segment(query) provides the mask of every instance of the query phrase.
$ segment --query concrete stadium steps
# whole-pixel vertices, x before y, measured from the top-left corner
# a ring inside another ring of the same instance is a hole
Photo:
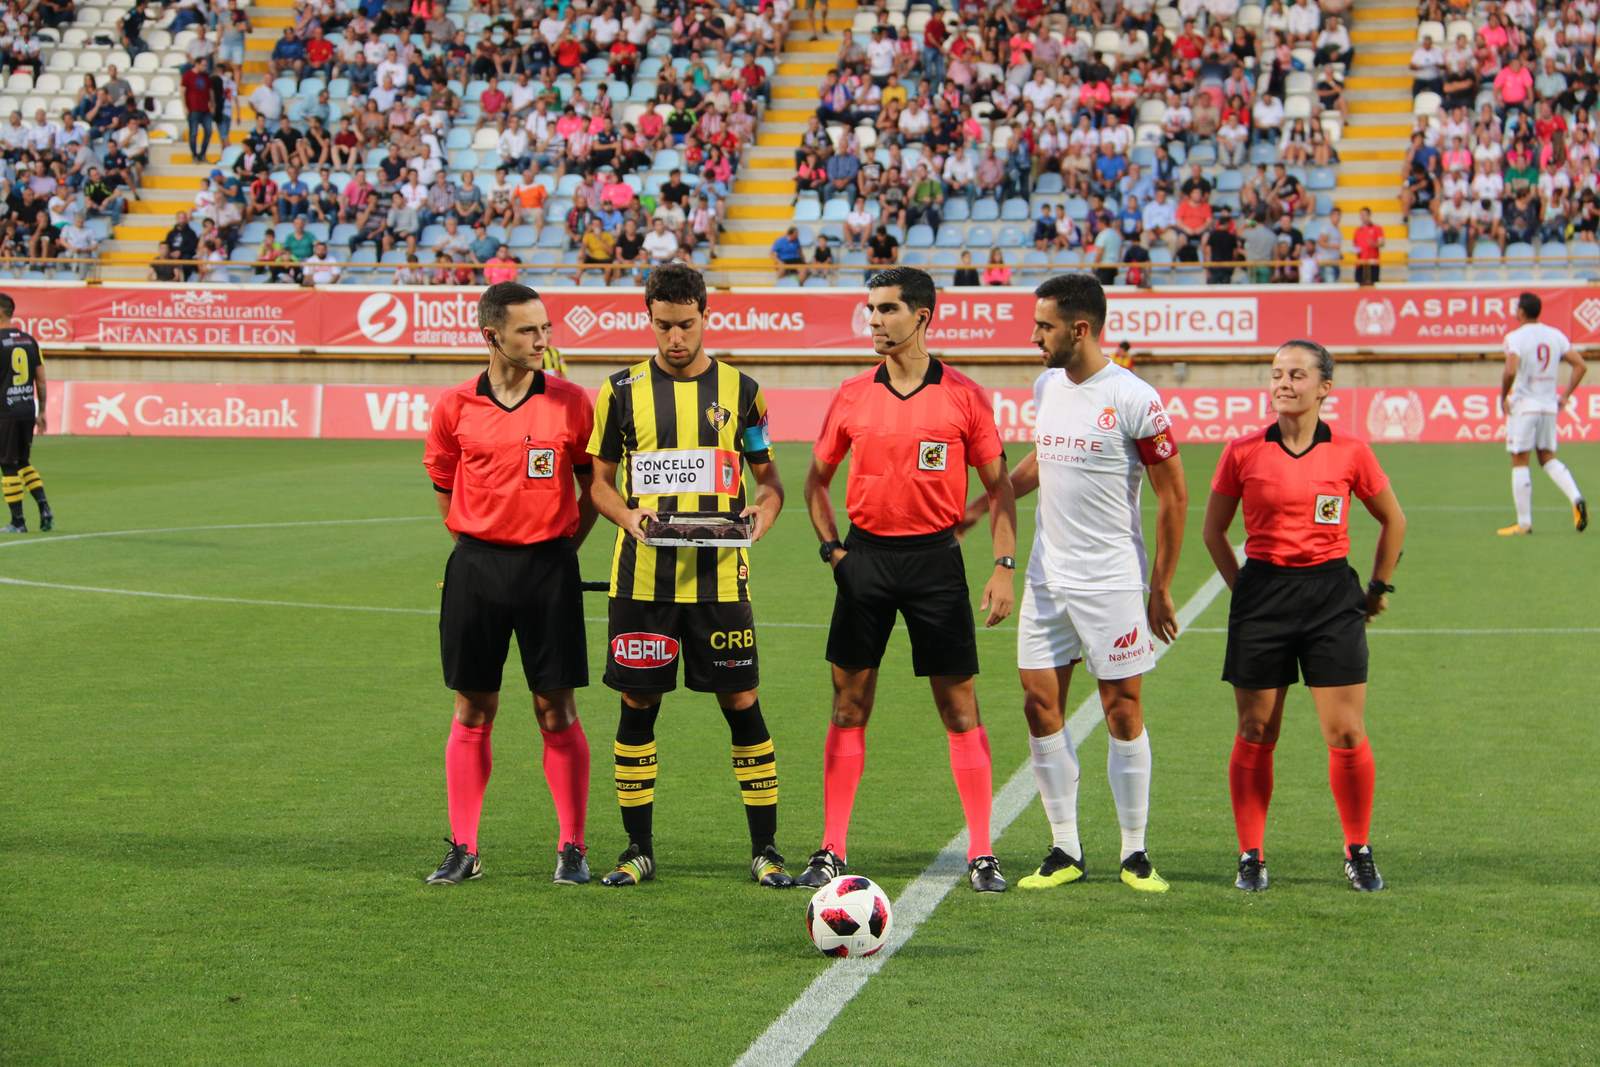
[[[805,10],[791,12],[785,51],[780,57],[772,81],[773,97],[758,126],[755,143],[743,155],[711,269],[722,273],[729,284],[766,284],[772,280],[771,269],[740,267],[734,260],[759,260],[766,264],[771,243],[785,231],[794,211],[794,149],[798,147],[810,117],[814,112],[817,88],[833,65],[832,58],[842,42],[844,30],[853,26],[856,0],[832,0],[824,35],[811,40],[810,21]]]
[[[1347,239],[1355,231],[1361,207],[1371,207],[1374,221],[1384,228],[1386,243],[1382,259],[1385,265],[1405,264],[1407,247],[1405,219],[1398,206],[1397,195],[1412,123],[1410,55],[1416,45],[1416,7],[1397,5],[1391,0],[1356,0],[1348,18],[1355,55],[1344,84],[1349,114],[1338,149],[1340,153],[1335,203],[1343,213]]]

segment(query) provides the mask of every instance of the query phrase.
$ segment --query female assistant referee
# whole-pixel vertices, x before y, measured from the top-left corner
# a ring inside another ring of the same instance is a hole
[[[1365,624],[1386,609],[1391,577],[1401,553],[1406,521],[1386,476],[1366,443],[1335,431],[1318,416],[1333,386],[1334,360],[1326,349],[1312,341],[1290,340],[1272,358],[1270,394],[1277,421],[1262,430],[1231,442],[1220,457],[1205,515],[1203,540],[1231,594],[1223,679],[1234,685],[1239,726],[1228,770],[1240,851],[1236,888],[1254,893],[1269,886],[1262,841],[1273,784],[1273,753],[1280,731],[1287,689],[1301,674],[1311,692],[1329,753],[1329,776],[1345,839],[1344,870],[1353,890],[1374,892],[1383,888],[1369,842],[1375,767],[1363,724],[1368,672]],[[1353,494],[1381,525],[1371,577],[1364,590],[1348,559],[1347,509]],[[1246,534],[1244,566],[1237,565],[1227,532],[1242,500]]]

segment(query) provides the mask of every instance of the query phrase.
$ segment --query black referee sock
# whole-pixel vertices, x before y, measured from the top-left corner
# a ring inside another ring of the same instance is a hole
[[[615,785],[624,828],[631,844],[636,845],[645,856],[653,856],[653,803],[658,761],[654,733],[654,725],[660,709],[659,702],[644,708],[633,708],[624,699],[621,703],[621,712],[614,747]]]
[[[15,468],[0,470],[0,494],[9,508],[12,524],[19,525],[24,524],[23,505],[24,493],[23,480]]]
[[[45,493],[42,478],[34,467],[30,465],[19,469],[18,474],[27,492],[32,495],[41,512],[48,511],[48,503]]]
[[[753,858],[776,842],[778,786],[774,746],[762,715],[760,705],[757,701],[743,710],[721,709],[730,727],[732,765],[746,813]]]

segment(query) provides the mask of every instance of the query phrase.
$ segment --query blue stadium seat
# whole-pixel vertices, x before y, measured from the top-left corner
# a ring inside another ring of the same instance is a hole
[[[799,287],[800,283],[797,276],[792,274],[785,274],[777,279],[775,283],[775,287],[786,288],[795,287]]]
[[[953,267],[959,264],[959,254],[953,249],[938,249],[930,255],[930,264],[937,267]]]
[[[934,240],[934,232],[930,226],[923,224],[917,224],[910,227],[905,245],[909,248],[928,248],[933,246]]]
[[[1237,192],[1242,188],[1243,176],[1237,168],[1223,169],[1216,177],[1215,185],[1217,192]]]
[[[329,240],[336,245],[347,246],[350,239],[359,232],[355,225],[348,223],[341,223],[334,227]]]
[[[1534,261],[1535,251],[1530,243],[1509,243],[1504,253],[1505,265],[1505,278],[1510,281],[1533,280],[1537,275],[1537,265]]]
[[[531,225],[518,225],[511,230],[507,238],[507,243],[515,247],[526,247],[534,245],[536,238],[536,228]]]
[[[1542,242],[1538,247],[1537,253],[1539,257],[1538,276],[1542,279],[1548,280],[1563,279],[1571,276],[1571,266],[1568,260],[1567,246],[1559,241]]]
[[[320,76],[311,76],[299,82],[297,89],[297,95],[313,100],[326,88],[326,82]]]
[[[1419,216],[1414,214],[1408,224],[1408,239],[1414,242],[1419,241],[1435,241],[1439,235],[1439,228],[1431,216],[1424,214]]]
[[[560,249],[564,247],[565,241],[565,233],[559,221],[554,224],[547,224],[544,228],[538,242],[537,247],[541,249]]]
[[[1156,158],[1154,148],[1147,145],[1140,145],[1132,148],[1130,152],[1130,161],[1137,164],[1146,169],[1154,166]]]
[[[970,206],[964,197],[958,196],[947,200],[944,206],[944,219],[948,222],[964,222],[970,220]]]
[[[935,242],[936,247],[948,249],[958,249],[963,247],[965,236],[963,227],[959,225],[952,225],[947,216],[945,224],[939,231]]]
[[[381,165],[388,157],[388,147],[379,147],[367,150],[365,157],[365,166],[368,168],[375,168]]]
[[[340,101],[348,99],[351,93],[351,85],[349,79],[344,77],[336,77],[329,82],[327,87],[332,101]]]
[[[820,204],[815,198],[810,199],[801,199],[795,206],[793,218],[798,221],[819,221],[822,216]]]
[[[1005,201],[1001,209],[1000,219],[1007,221],[1027,221],[1031,216],[1031,208],[1029,202],[1022,198],[1013,198]]]
[[[1065,202],[1065,210],[1070,219],[1081,222],[1087,219],[1089,214],[1089,206],[1087,200],[1077,197],[1072,197]]]
[[[424,227],[418,241],[419,245],[425,248],[431,248],[441,242],[446,236],[445,227],[436,223]]]
[[[842,222],[849,213],[850,206],[844,197],[834,197],[823,206],[821,218],[825,221]]]
[[[1004,248],[1016,248],[1028,246],[1027,234],[1020,228],[1015,226],[1002,226],[999,231],[997,242],[998,246]]]
[[[1278,153],[1277,145],[1268,142],[1262,141],[1256,143],[1250,147],[1247,161],[1251,164],[1270,164],[1276,162]]]
[[[909,266],[923,266],[927,264],[929,253],[920,248],[908,247],[901,255],[900,262]]]
[[[668,172],[681,166],[681,158],[677,149],[667,148],[656,152],[652,161],[651,170],[661,172]]]
[[[240,243],[258,244],[264,237],[268,224],[262,220],[255,220],[243,226],[240,233]]]
[[[1441,245],[1438,250],[1438,255],[1441,262],[1433,279],[1438,282],[1459,282],[1466,278],[1466,251],[1464,246],[1459,244]]]
[[[1040,175],[1033,189],[1034,195],[1050,196],[1062,194],[1064,187],[1063,182],[1060,174],[1055,172],[1047,172]]]
[[[1336,173],[1332,167],[1313,167],[1307,176],[1306,186],[1309,190],[1320,192],[1334,189],[1337,184]]]
[[[323,221],[308,222],[306,230],[315,240],[328,241],[330,237],[330,227],[328,223]]]
[[[1050,254],[1042,250],[1030,248],[1023,253],[1022,262],[1025,266],[1034,266],[1047,267],[1050,262]]]
[[[980,225],[969,228],[966,234],[966,244],[968,248],[981,249],[986,249],[994,246],[996,242],[993,231],[989,227]]]
[[[865,251],[857,249],[846,249],[841,256],[841,264],[847,266],[867,266],[867,257]]]
[[[1432,262],[1418,262],[1420,261],[1430,261],[1438,257],[1439,251],[1437,244],[1431,241],[1411,241],[1408,250],[1408,268],[1409,280],[1416,282],[1431,282],[1437,272]]]
[[[974,206],[971,215],[972,220],[982,222],[996,221],[1001,217],[1000,206],[994,200],[987,197],[980,197]]]
[[[471,148],[474,140],[474,130],[462,127],[456,127],[451,129],[447,135],[444,147],[448,150]]]
[[[1209,141],[1202,141],[1197,143],[1189,150],[1186,160],[1186,164],[1199,164],[1205,166],[1215,165],[1217,161],[1217,152],[1215,144]]]
[[[570,198],[582,182],[582,176],[575,173],[568,173],[561,176],[554,191],[556,196]]]

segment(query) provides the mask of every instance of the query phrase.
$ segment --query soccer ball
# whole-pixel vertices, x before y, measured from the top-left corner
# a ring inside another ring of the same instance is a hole
[[[814,893],[806,908],[806,929],[813,943],[823,954],[836,957],[867,957],[879,952],[887,941],[891,927],[891,911],[889,899],[882,889],[869,879],[855,875],[844,875],[834,879]]]

